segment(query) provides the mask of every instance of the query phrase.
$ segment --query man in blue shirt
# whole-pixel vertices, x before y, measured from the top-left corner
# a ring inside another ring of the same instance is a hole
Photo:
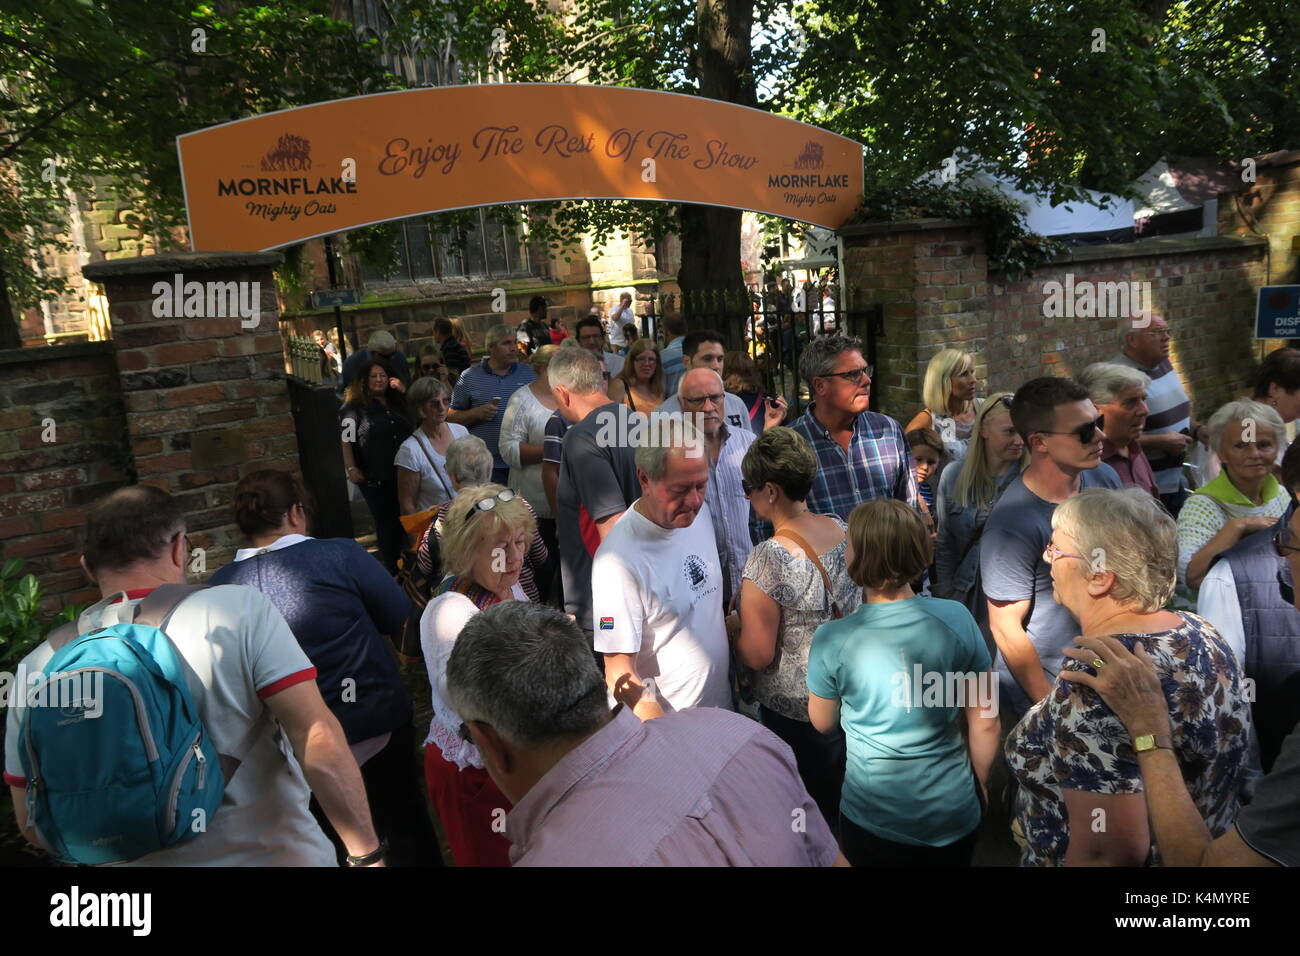
[[[868,411],[872,370],[862,358],[860,341],[849,336],[833,335],[815,338],[800,356],[799,371],[814,399],[804,414],[790,426],[808,441],[818,461],[817,473],[807,499],[807,507],[817,514],[836,515],[846,522],[855,506],[870,499],[892,497],[918,508],[918,491],[912,469],[910,451],[901,426],[891,417]]]
[[[685,370],[682,347],[684,342],[685,328],[684,320],[680,313],[665,315],[662,321],[665,333],[670,338],[660,355],[664,371],[666,395],[675,395],[678,389],[680,380]]]
[[[507,403],[514,391],[534,381],[536,376],[530,365],[517,361],[516,331],[505,325],[497,325],[488,330],[485,340],[489,355],[480,364],[470,367],[462,374],[453,391],[448,421],[468,428],[470,432],[485,442],[493,457],[492,481],[503,485],[507,483],[509,467],[500,454],[499,434]]]
[[[1085,388],[1067,378],[1042,377],[1023,384],[1012,399],[1011,414],[1014,426],[1024,441],[1031,463],[1007,487],[993,507],[980,542],[981,583],[989,608],[989,624],[997,645],[1001,699],[1012,713],[1021,714],[1047,694],[1063,660],[1063,651],[1081,631],[1071,613],[1054,601],[1051,569],[1043,555],[1052,535],[1051,518],[1056,506],[1088,487],[1122,488],[1116,471],[1101,461],[1103,441],[1102,421]],[[1086,555],[1085,560],[1104,564],[1104,555]]]

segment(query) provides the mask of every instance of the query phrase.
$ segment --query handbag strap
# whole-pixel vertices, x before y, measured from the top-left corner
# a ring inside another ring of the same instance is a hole
[[[424,453],[445,491],[447,495],[448,501],[457,497],[448,484],[432,455],[430,451],[421,439],[428,437],[421,435],[420,430],[415,433],[417,444]]]
[[[831,600],[833,618],[838,619],[843,616],[837,603],[834,599],[832,586],[828,574],[811,545],[799,533],[786,529],[776,529],[774,534],[787,537],[804,550],[805,555],[814,565],[820,573],[827,595]]]

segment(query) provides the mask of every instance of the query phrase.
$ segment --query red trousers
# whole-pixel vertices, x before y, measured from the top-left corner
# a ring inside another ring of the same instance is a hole
[[[425,775],[431,801],[455,860],[457,866],[509,866],[508,852],[510,845],[504,834],[505,815],[512,807],[484,769],[472,767],[458,769],[455,764],[445,760],[435,743],[425,744]]]

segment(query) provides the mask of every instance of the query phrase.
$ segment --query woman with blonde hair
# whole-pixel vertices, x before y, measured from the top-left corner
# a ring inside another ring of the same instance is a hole
[[[530,511],[513,491],[495,483],[466,487],[453,501],[447,515],[442,543],[445,577],[435,589],[420,621],[421,644],[428,673],[434,714],[425,743],[425,769],[429,795],[458,866],[507,866],[509,843],[498,829],[499,814],[512,806],[491,780],[477,749],[464,734],[461,718],[447,701],[446,666],[462,627],[479,611],[504,601],[528,599],[518,582],[525,555],[537,525]]]
[[[923,384],[922,395],[925,408],[909,422],[904,432],[926,427],[934,429],[941,437],[950,461],[956,462],[963,460],[973,434],[976,415],[982,403],[975,397],[978,385],[975,375],[975,360],[972,354],[953,349],[944,349],[937,353],[928,364]]]
[[[988,613],[978,586],[979,566],[979,540],[997,497],[1020,473],[1024,455],[1024,443],[1013,425],[1010,414],[1011,392],[1000,392],[989,396],[976,415],[969,451],[960,465],[954,464],[942,473],[935,496],[935,513],[938,535],[936,542],[934,596],[963,602],[983,625]]]
[[[648,414],[654,411],[666,400],[665,375],[659,353],[650,339],[638,339],[630,348],[622,370],[610,382],[608,393],[611,401],[624,403],[632,410]]]

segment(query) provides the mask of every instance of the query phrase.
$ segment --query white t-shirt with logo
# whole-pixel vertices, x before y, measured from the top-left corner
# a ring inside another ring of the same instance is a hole
[[[277,609],[260,590],[244,586],[224,584],[189,595],[175,610],[165,630],[187,664],[187,682],[201,720],[219,753],[234,754],[266,708],[263,700],[295,684],[316,678],[316,671]],[[288,742],[268,713],[264,727],[227,786],[217,813],[208,822],[207,831],[188,841],[131,861],[128,866],[337,866],[334,849],[309,810],[310,789]],[[5,781],[13,786],[27,786],[18,752],[21,707],[9,707],[5,743]],[[48,642],[43,642],[22,661],[27,673],[41,672],[54,654]],[[83,613],[82,630],[91,630]]]
[[[723,614],[723,580],[711,518],[706,503],[688,528],[665,530],[642,515],[634,503],[616,524],[596,551],[592,574],[594,646],[597,652],[635,654],[638,677],[654,679],[663,710],[671,712],[698,706],[732,708],[728,672],[729,653]]]

